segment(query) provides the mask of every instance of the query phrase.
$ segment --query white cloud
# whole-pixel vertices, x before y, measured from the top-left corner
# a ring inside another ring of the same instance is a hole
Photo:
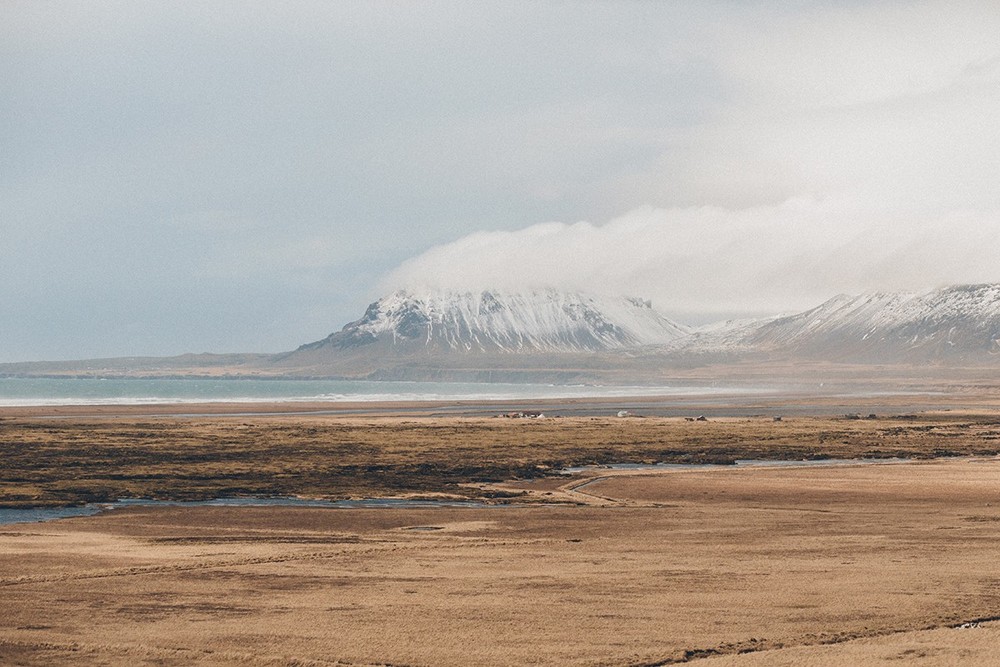
[[[990,3],[907,2],[728,7],[719,19],[697,24],[696,39],[680,41],[690,58],[716,77],[719,93],[693,122],[645,123],[635,114],[627,125],[634,160],[577,179],[586,186],[562,190],[592,205],[592,215],[649,204],[603,223],[545,223],[514,231],[477,232],[433,248],[389,273],[380,287],[557,287],[650,295],[665,309],[697,315],[771,312],[808,307],[837,293],[884,289],[925,289],[948,283],[1000,280],[1000,190],[994,186],[1000,159],[1000,15]],[[545,145],[583,145],[609,131],[614,114],[606,111],[585,124],[570,125],[581,135],[560,134],[557,123]],[[539,157],[511,152],[507,176],[517,174],[520,163],[538,165]],[[560,185],[542,181],[538,193],[559,193]],[[675,44],[672,62],[683,61]]]
[[[923,218],[902,211],[881,216],[854,201],[795,199],[777,205],[734,210],[714,206],[666,209],[640,208],[602,224],[543,223],[515,231],[478,232],[432,249],[404,263],[382,280],[381,289],[525,289],[545,287],[652,297],[660,309],[707,319],[714,314],[760,313],[808,307],[839,292],[853,293],[877,289],[923,289],[953,282],[1000,281],[1000,268],[994,259],[1000,255],[1000,214],[969,213]]]

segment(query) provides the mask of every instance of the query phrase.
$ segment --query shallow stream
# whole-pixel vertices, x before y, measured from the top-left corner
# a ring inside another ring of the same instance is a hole
[[[11,509],[0,508],[0,524],[26,523],[93,515],[100,512],[130,507],[161,506],[193,507],[206,506],[277,506],[312,507],[338,509],[460,507],[483,508],[509,507],[509,505],[499,505],[473,501],[449,500],[425,500],[392,498],[330,501],[321,499],[240,497],[236,498],[222,498],[200,501],[178,501],[143,499],[123,499],[108,503],[93,503],[82,506],[47,508]],[[560,474],[570,475],[585,472],[595,472],[603,470],[653,471],[674,470],[696,470],[765,467],[810,467],[836,465],[852,465],[898,463],[908,461],[900,458],[880,459],[831,459],[785,460],[739,459],[734,465],[720,464],[647,464],[627,463],[571,467],[560,470]]]
[[[130,507],[144,507],[167,506],[188,507],[211,506],[268,507],[278,506],[311,507],[338,509],[462,507],[494,507],[483,502],[452,500],[416,500],[391,498],[331,501],[318,499],[241,497],[237,498],[222,498],[200,501],[178,501],[143,499],[123,499],[107,503],[92,503],[81,506],[46,508],[12,509],[0,508],[0,524],[26,523],[93,515],[101,512]]]

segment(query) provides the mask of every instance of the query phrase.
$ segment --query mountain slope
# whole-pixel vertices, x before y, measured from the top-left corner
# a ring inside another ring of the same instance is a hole
[[[852,297],[841,295],[803,313],[776,319],[746,333],[740,341],[743,348],[788,356],[802,356],[827,360],[872,363],[970,362],[1000,359],[1000,284],[953,286],[922,294],[904,293],[875,293]]]
[[[605,298],[548,291],[513,294],[496,292],[446,292],[418,296],[400,291],[373,303],[362,318],[320,341],[305,345],[278,361],[280,365],[367,377],[416,378],[429,376],[495,378],[494,370],[557,381],[613,373],[635,377],[697,366],[738,363],[815,361],[852,364],[989,365],[1000,363],[1000,284],[954,286],[925,293],[874,293],[857,296],[837,296],[806,312],[772,319],[736,321],[692,330],[676,324],[655,311],[648,302],[624,298]]]
[[[659,314],[649,302],[631,298],[604,297],[548,290],[514,293],[495,291],[471,292],[444,291],[424,294],[397,292],[370,304],[363,317],[319,341],[300,346],[296,351],[275,357],[268,370],[284,374],[406,380],[458,380],[528,382],[595,382],[610,375],[635,375],[628,370],[642,363],[634,358],[635,350],[688,336],[688,330]]]
[[[689,331],[656,312],[649,302],[631,298],[608,298],[553,291],[511,293],[485,292],[441,292],[423,295],[397,292],[370,305],[363,317],[324,339],[301,347],[299,351],[327,349],[351,350],[377,344],[390,345],[398,350],[477,353],[570,353],[612,350],[666,342],[685,336]]]

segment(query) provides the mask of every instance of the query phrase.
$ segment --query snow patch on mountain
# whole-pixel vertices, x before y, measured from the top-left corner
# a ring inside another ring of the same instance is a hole
[[[1000,284],[954,286],[923,293],[871,293],[858,296],[839,295],[803,313],[767,319],[732,321],[692,329],[678,325],[654,309],[650,302],[633,298],[599,296],[546,290],[527,292],[397,292],[371,303],[363,317],[324,339],[301,347],[300,351],[339,351],[353,358],[368,357],[376,360],[387,354],[401,360],[415,354],[490,353],[501,355],[543,353],[629,352],[645,346],[644,354],[661,354],[672,362],[710,359],[723,360],[799,359],[849,363],[991,363],[1000,360]]]
[[[760,327],[745,337],[744,344],[758,349],[803,351],[832,359],[850,358],[866,361],[891,361],[967,357],[1000,352],[1000,284],[954,286],[923,293],[874,293],[857,296],[840,295],[804,313],[777,319]]]
[[[344,349],[366,346],[377,342],[410,349],[421,346],[443,351],[490,352],[574,352],[610,350],[665,343],[687,336],[690,330],[657,313],[650,302],[635,298],[609,297],[543,290],[514,293],[495,291],[469,292],[446,291],[421,294],[398,291],[371,304],[363,317],[323,340],[299,349],[337,348]]]

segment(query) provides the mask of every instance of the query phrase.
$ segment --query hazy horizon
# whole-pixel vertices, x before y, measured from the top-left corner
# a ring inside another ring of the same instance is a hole
[[[361,316],[367,304],[394,288],[525,289],[536,287],[629,294],[651,299],[659,310],[685,324],[805,310],[839,293],[924,290],[953,283],[1000,282],[1000,191],[994,185],[1000,169],[1000,12],[985,2],[382,3],[374,2],[209,3],[35,2],[16,0],[0,5],[0,142],[0,362],[173,355],[190,352],[279,352],[325,336]]]

